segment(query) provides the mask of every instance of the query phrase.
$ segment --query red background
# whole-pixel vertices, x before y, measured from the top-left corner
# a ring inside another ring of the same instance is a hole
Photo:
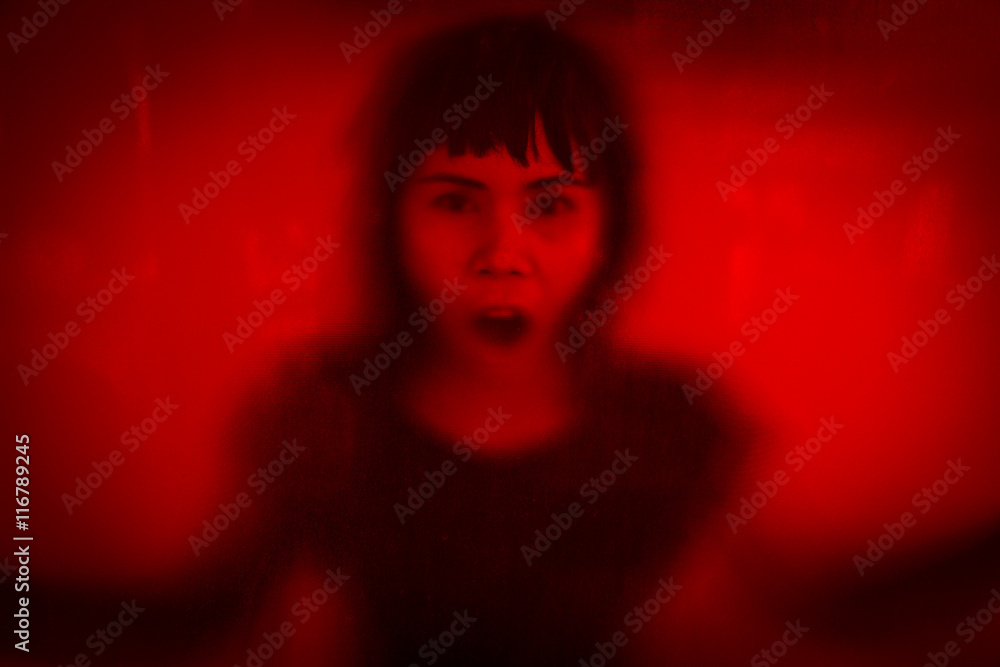
[[[800,299],[720,379],[769,429],[733,492],[732,507],[785,464],[784,453],[814,435],[820,419],[835,416],[845,428],[735,536],[722,515],[708,531],[705,550],[685,571],[686,605],[659,628],[683,627],[699,640],[715,635],[720,619],[746,630],[731,642],[741,665],[801,609],[823,610],[849,592],[876,591],[995,535],[1000,514],[997,389],[1000,280],[990,281],[960,312],[945,297],[1000,249],[996,220],[998,69],[995,3],[928,2],[885,40],[876,23],[893,12],[892,2],[753,3],[681,73],[671,58],[730,2],[605,3],[589,0],[557,28],[585,37],[620,67],[633,99],[629,131],[643,153],[643,177],[637,193],[647,218],[649,240],[674,255],[617,317],[613,335],[625,344],[670,357],[703,359],[742,339],[741,325],[773,303],[775,289],[790,288]],[[349,64],[337,46],[384,4],[245,1],[221,20],[208,1],[161,4],[70,2],[21,49],[0,55],[4,86],[0,140],[3,162],[0,256],[5,324],[2,350],[3,437],[31,436],[33,575],[57,584],[164,577],[193,564],[187,538],[219,503],[219,481],[233,466],[222,439],[240,391],[295,341],[349,326],[366,311],[365,259],[357,245],[356,177],[364,161],[351,129],[382,68],[403,42],[431,28],[501,8],[441,2],[411,3]],[[851,560],[912,506],[911,498],[959,458],[972,470],[862,579]],[[151,415],[155,399],[169,397],[181,407],[70,516],[60,497],[117,448],[121,433]],[[953,636],[954,623],[980,608],[1000,579],[994,576],[942,597],[924,635],[904,649],[914,664]],[[879,640],[827,627],[798,659],[877,659]],[[221,336],[276,286],[289,300],[231,354]],[[231,158],[244,170],[187,225],[177,209]],[[50,166],[106,116],[116,129],[60,183]],[[842,227],[899,177],[908,190],[853,244]],[[725,202],[715,185],[770,136],[781,148]],[[290,293],[280,277],[328,235],[342,246],[300,289]],[[72,319],[83,329],[38,376],[24,384],[17,369]],[[941,307],[952,319],[897,373],[886,358]],[[237,144],[266,125],[275,106],[297,116],[250,165],[237,154]],[[941,126],[962,136],[916,183],[901,173],[902,163],[931,144]],[[108,106],[158,64],[170,74],[127,119],[115,118]],[[136,279],[87,325],[76,307],[123,267]],[[834,95],[789,139],[776,132],[774,124],[822,84]],[[0,12],[5,35],[38,6],[18,0]],[[967,651],[996,649],[1000,630],[993,626]],[[521,2],[502,5],[542,13],[557,3]]]

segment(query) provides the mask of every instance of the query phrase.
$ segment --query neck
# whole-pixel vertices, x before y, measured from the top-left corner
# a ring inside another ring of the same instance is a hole
[[[492,358],[488,355],[463,355],[441,348],[431,348],[409,375],[405,406],[418,419],[449,438],[460,439],[483,425],[491,410],[500,408],[511,416],[509,422],[492,434],[483,449],[508,450],[530,445],[566,429],[576,418],[570,369],[559,361],[551,346],[541,345],[506,351]]]

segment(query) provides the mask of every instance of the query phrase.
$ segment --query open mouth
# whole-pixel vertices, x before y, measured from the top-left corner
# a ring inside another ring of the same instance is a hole
[[[484,309],[477,314],[474,320],[474,329],[488,341],[500,345],[513,345],[524,336],[529,327],[529,321],[526,315],[516,307],[492,307]]]

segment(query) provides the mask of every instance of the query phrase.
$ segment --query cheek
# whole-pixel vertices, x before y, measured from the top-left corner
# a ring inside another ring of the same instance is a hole
[[[567,300],[574,298],[585,285],[600,269],[603,240],[603,216],[595,212],[578,220],[569,232],[545,240],[545,251],[549,258],[548,264],[550,281],[560,296]]]
[[[450,233],[435,221],[434,216],[421,215],[419,211],[407,208],[405,203],[400,212],[399,232],[400,236],[400,256],[406,276],[425,294],[433,291],[436,286],[439,292],[444,279],[455,277],[462,267],[462,243],[457,234]]]

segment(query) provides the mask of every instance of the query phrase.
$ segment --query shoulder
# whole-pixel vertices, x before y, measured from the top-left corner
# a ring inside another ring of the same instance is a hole
[[[749,425],[749,416],[741,412],[737,396],[721,386],[713,386],[710,391],[691,392],[691,378],[695,377],[696,369],[691,360],[675,357],[660,356],[633,350],[620,350],[604,354],[591,373],[593,387],[602,398],[616,404],[629,415],[649,419],[656,423],[668,422],[693,427],[708,428],[713,425],[722,430]]]
[[[317,492],[328,496],[346,481],[351,456],[370,408],[372,397],[358,396],[351,388],[350,375],[356,371],[359,346],[318,341],[296,345],[257,369],[237,399],[234,412],[231,416],[228,437],[232,459],[248,485],[258,493],[274,497],[274,502],[308,502]]]
[[[643,447],[655,479],[649,482],[681,489],[709,503],[731,485],[745,461],[759,430],[753,415],[749,414],[739,396],[716,383],[710,390],[694,396],[685,389],[697,372],[693,360],[649,355],[635,351],[617,351],[605,355],[599,368],[593,371],[594,410],[604,436],[631,442]]]

